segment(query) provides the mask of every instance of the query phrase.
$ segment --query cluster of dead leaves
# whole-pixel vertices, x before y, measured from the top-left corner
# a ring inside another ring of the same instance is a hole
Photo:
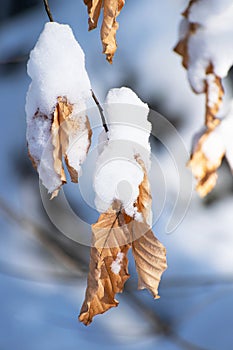
[[[196,190],[202,198],[207,195],[215,186],[217,179],[217,170],[221,164],[224,153],[220,155],[214,162],[207,158],[203,151],[203,146],[211,134],[220,123],[220,121],[217,116],[221,106],[224,92],[221,78],[215,74],[213,63],[210,61],[206,71],[205,80],[203,86],[203,90],[198,92],[194,90],[195,93],[204,93],[206,97],[205,108],[205,131],[198,141],[195,145],[188,164],[197,180]],[[190,61],[188,46],[190,38],[199,30],[199,24],[197,23],[189,22],[189,27],[185,35],[178,43],[174,49],[175,52],[182,56],[182,60],[183,66],[188,70]],[[182,14],[187,20],[192,6],[198,0],[190,0],[188,7]],[[217,92],[215,101],[212,101],[211,95],[211,91],[213,84]]]
[[[113,57],[115,53],[117,48],[116,37],[116,33],[118,29],[119,25],[116,19],[120,13],[125,3],[125,0],[84,0],[85,5],[87,6],[89,18],[89,30],[93,30],[97,27],[99,18],[100,17],[101,9],[103,9],[103,20],[101,30],[101,39],[103,47],[103,52],[106,56],[109,63],[112,63]]]
[[[145,174],[142,182],[139,187],[139,195],[135,204],[135,208],[142,218],[140,222],[127,215],[122,207],[120,201],[114,201],[108,211],[100,215],[98,222],[92,225],[92,244],[90,258],[90,263],[86,296],[78,319],[86,325],[90,324],[94,316],[98,314],[102,314],[110,308],[118,305],[115,295],[122,292],[126,281],[129,278],[127,252],[131,247],[135,262],[136,267],[138,274],[138,285],[139,289],[147,288],[152,294],[154,298],[158,298],[158,288],[161,276],[167,266],[166,261],[166,251],[164,247],[154,235],[150,227],[151,207],[152,200],[149,182],[145,166],[139,156],[134,157]],[[86,154],[90,145],[91,131],[88,119],[86,116],[86,122],[83,127],[78,118],[73,118],[73,105],[69,103],[66,97],[57,97],[57,103],[51,116],[44,115],[38,110],[33,117],[50,120],[50,129],[52,152],[52,162],[49,166],[60,181],[60,186],[53,191],[52,198],[57,195],[61,186],[66,182],[66,178],[63,163],[63,158],[65,162],[72,181],[78,183],[78,173],[77,169],[79,164],[74,165],[74,160],[72,157],[73,140],[77,137],[77,134],[85,132],[88,136],[89,141],[86,147]],[[41,159],[38,159],[31,154],[29,144],[29,154],[35,168],[38,168],[41,163]],[[78,153],[74,156],[78,159]]]
[[[126,281],[130,276],[128,272],[128,265],[127,252],[131,247],[138,275],[138,288],[141,289],[147,288],[152,294],[154,298],[158,298],[158,288],[162,273],[167,268],[166,259],[166,251],[164,247],[154,235],[148,223],[151,209],[151,200],[150,187],[145,168],[142,161],[138,159],[139,164],[141,165],[144,171],[144,178],[139,188],[139,194],[138,199],[135,205],[137,209],[142,215],[143,221],[139,222],[126,215],[119,201],[115,201],[106,213],[101,214],[96,224],[92,225],[93,239],[91,251],[89,272],[85,299],[80,312],[79,320],[86,325],[90,324],[94,316],[103,313],[109,309],[118,305],[118,301],[115,298],[115,294],[122,292]]]
[[[35,114],[33,118],[36,119],[38,118],[50,120],[50,136],[53,149],[52,154],[52,164],[45,164],[51,168],[56,176],[59,178],[60,185],[52,191],[51,199],[57,195],[62,185],[67,182],[63,164],[63,158],[71,178],[71,181],[77,183],[78,181],[78,171],[80,164],[79,156],[77,153],[74,158],[72,153],[75,151],[75,141],[78,142],[78,139],[85,134],[88,140],[85,151],[87,155],[91,142],[91,137],[92,133],[87,115],[86,118],[85,123],[81,122],[80,117],[73,116],[73,105],[68,101],[66,97],[57,97],[57,103],[51,116],[49,117],[45,115],[38,110]],[[31,145],[29,143],[28,148],[29,156],[32,162],[33,166],[37,169],[42,160],[37,158],[31,153],[30,149]]]

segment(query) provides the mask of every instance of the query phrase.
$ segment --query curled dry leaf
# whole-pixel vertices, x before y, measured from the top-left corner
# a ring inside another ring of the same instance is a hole
[[[84,3],[88,6],[89,22],[89,31],[97,27],[98,21],[100,14],[102,6],[103,8],[103,20],[101,30],[101,39],[103,47],[103,52],[106,56],[109,63],[112,63],[112,60],[117,48],[116,39],[116,33],[119,26],[116,20],[117,17],[120,13],[124,5],[125,1],[123,0],[84,0]]]
[[[89,30],[95,29],[97,27],[98,21],[100,14],[101,9],[103,5],[103,0],[84,0],[85,5],[87,6],[89,18],[88,21],[89,26]]]
[[[181,38],[177,44],[174,49],[175,52],[181,56],[182,56],[182,64],[184,67],[184,68],[188,69],[189,63],[189,58],[188,45],[190,37],[195,34],[197,30],[199,27],[199,25],[195,23],[189,23],[189,25],[186,34]],[[186,17],[186,11],[183,15]]]
[[[210,158],[207,156],[204,148],[206,144],[214,134],[214,131],[207,130],[201,137],[198,142],[192,154],[188,165],[191,169],[197,181],[196,189],[200,196],[203,197],[207,195],[215,187],[217,180],[217,170],[220,166],[223,158],[225,154],[225,148],[219,148],[219,152],[215,155]]]
[[[198,23],[188,22],[186,28],[185,32],[182,35],[180,39],[176,45],[174,49],[175,52],[181,56],[182,56],[182,63],[184,67],[184,68],[188,69],[189,65],[189,52],[188,47],[189,41],[191,36],[194,35],[199,27]],[[190,0],[189,4],[185,10],[182,14],[183,17],[187,20],[188,20],[189,14],[191,7],[197,0]]]
[[[151,230],[147,224],[134,221],[131,228],[133,236],[138,237],[142,232],[146,232],[139,238],[132,241],[132,250],[138,275],[138,289],[147,289],[153,294],[154,298],[159,298],[158,293],[158,288],[163,272],[167,269],[166,256],[166,250],[160,241],[156,238]]]
[[[151,225],[151,219],[152,215],[151,210],[152,202],[152,198],[150,189],[150,185],[146,169],[144,163],[140,157],[141,156],[136,156],[136,161],[138,162],[142,169],[144,173],[143,181],[141,183],[139,187],[139,195],[137,199],[136,206],[139,213],[141,213],[144,220],[150,227]]]
[[[48,190],[52,194],[51,198],[54,198],[58,193],[62,185],[66,182],[66,178],[63,163],[63,156],[72,181],[73,182],[78,182],[78,173],[81,164],[84,160],[90,146],[92,134],[88,118],[80,115],[76,115],[73,105],[69,103],[66,97],[58,97],[56,106],[53,113],[50,117],[41,114],[39,110],[36,112],[34,118],[35,122],[40,119],[45,124],[47,139],[47,145],[48,149],[41,150],[40,156],[31,152],[35,147],[35,143],[39,141],[33,139],[28,143],[29,155],[35,168],[38,170],[40,177],[42,169],[44,174],[42,179],[43,183]],[[51,143],[51,155],[50,152],[50,141]]]
[[[221,79],[214,74],[212,66],[210,64],[209,71],[206,77],[206,85],[205,89],[206,99],[206,110],[205,123],[207,130],[201,137],[198,142],[188,164],[191,169],[193,174],[197,180],[196,190],[202,198],[207,195],[215,187],[217,180],[217,170],[221,164],[224,152],[219,154],[216,159],[208,159],[203,151],[203,145],[214,131],[216,127],[220,124],[220,120],[216,116],[219,110],[221,105],[224,92],[222,85]]]
[[[138,288],[142,289],[146,288],[153,294],[154,298],[158,298],[158,288],[162,274],[167,269],[166,256],[166,249],[158,239],[154,235],[150,228],[151,222],[151,206],[152,200],[149,181],[143,161],[137,156],[137,161],[141,166],[144,172],[144,177],[139,189],[139,196],[136,204],[138,211],[142,214],[143,222],[134,221],[131,223],[132,245],[132,250],[139,278],[138,279]]]
[[[118,302],[115,298],[115,294],[123,291],[124,284],[129,277],[128,270],[128,260],[126,255],[131,244],[125,244],[121,246],[119,241],[118,243],[118,237],[125,237],[124,229],[120,226],[119,219],[122,214],[111,208],[108,211],[100,216],[98,222],[92,226],[93,238],[93,246],[91,249],[90,263],[85,300],[82,306],[79,318],[80,321],[87,325],[91,323],[94,316],[103,313],[109,309],[118,305]]]

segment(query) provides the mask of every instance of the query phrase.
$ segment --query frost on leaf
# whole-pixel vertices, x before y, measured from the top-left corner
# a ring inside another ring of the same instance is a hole
[[[103,313],[109,309],[118,305],[118,302],[115,298],[115,294],[123,291],[124,284],[129,277],[128,270],[128,260],[126,255],[130,246],[130,244],[121,245],[121,241],[127,241],[124,230],[120,222],[122,214],[119,210],[110,208],[108,212],[100,215],[98,222],[92,226],[93,238],[93,246],[91,249],[90,262],[87,286],[85,300],[81,309],[79,320],[86,325],[90,324],[94,316]],[[119,272],[113,271],[112,266],[119,256],[119,254],[122,254]]]
[[[116,19],[124,5],[125,1],[123,0],[84,0],[84,3],[87,5],[89,17],[89,31],[97,27],[98,21],[100,14],[102,6],[103,8],[103,20],[101,30],[101,39],[103,47],[103,52],[106,56],[109,63],[112,63],[112,60],[117,48],[116,39],[116,33],[119,26]]]

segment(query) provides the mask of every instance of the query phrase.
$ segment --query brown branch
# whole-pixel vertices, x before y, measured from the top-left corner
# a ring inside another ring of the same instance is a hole
[[[50,10],[49,3],[48,5],[48,0],[43,0],[44,6],[47,14],[50,21],[50,22],[54,22],[52,14]]]
[[[104,113],[103,109],[98,100],[93,90],[91,88],[92,97],[96,104],[100,114],[103,126],[104,129],[106,133],[109,131],[106,121],[104,114]]]
[[[63,265],[72,275],[78,273],[81,277],[87,270],[87,261],[82,258],[77,252],[80,244],[73,242],[69,242],[69,239],[62,235],[58,232],[54,236],[51,231],[36,223],[27,217],[23,217],[14,210],[5,202],[3,198],[0,198],[0,211],[9,219],[14,222],[21,227],[27,232],[36,236],[38,240],[42,243],[45,248],[56,260],[60,261]],[[73,249],[70,249],[72,245]],[[84,249],[83,245],[81,249]]]

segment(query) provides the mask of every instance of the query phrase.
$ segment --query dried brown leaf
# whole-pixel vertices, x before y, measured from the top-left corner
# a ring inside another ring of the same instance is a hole
[[[60,140],[61,136],[60,135],[61,133],[60,126],[62,122],[66,118],[66,114],[68,117],[71,112],[72,114],[72,105],[68,105],[67,101],[62,102],[61,98],[58,98],[58,101],[55,110],[53,114],[53,119],[51,129],[51,134],[53,149],[54,169],[56,173],[60,178],[62,184],[61,187],[65,182],[66,184],[66,178],[64,168],[62,162],[62,149]],[[52,195],[51,199],[55,197],[58,193],[60,188],[57,188],[52,194]]]
[[[116,39],[116,33],[119,26],[116,20],[117,17],[120,13],[124,5],[125,1],[123,0],[84,0],[84,3],[87,5],[89,17],[89,30],[96,28],[100,14],[102,6],[103,6],[103,20],[101,30],[101,39],[103,47],[103,52],[106,56],[109,63],[112,63],[112,60],[117,48]]]
[[[216,171],[222,162],[223,154],[217,159],[214,162],[207,159],[203,151],[202,146],[213,130],[219,125],[220,121],[217,116],[222,104],[222,102],[224,91],[221,78],[215,74],[213,62],[209,61],[206,69],[203,87],[202,91],[195,91],[192,85],[192,88],[195,93],[205,93],[205,97],[206,101],[205,106],[205,125],[207,129],[206,133],[200,138],[188,164],[197,180],[197,184],[196,189],[202,198],[206,195],[215,187],[217,179],[217,175]],[[189,17],[191,6],[199,0],[190,0],[187,9],[183,12],[183,16],[187,19],[188,27],[185,35],[179,41],[174,50],[182,56],[183,62],[182,60],[183,66],[187,69],[189,69],[189,41],[191,37],[196,34],[200,27],[197,23],[191,23]]]
[[[188,69],[189,63],[189,62],[188,43],[191,36],[196,33],[196,32],[199,27],[200,26],[196,23],[189,23],[189,27],[186,34],[177,44],[174,49],[175,52],[181,56],[182,56],[182,64],[184,67],[184,68]],[[186,16],[186,11],[185,13],[185,18]]]
[[[209,129],[213,129],[218,123],[217,114],[219,110],[222,103],[222,99],[224,94],[221,78],[216,75],[214,71],[214,67],[212,62],[210,61],[206,70],[206,77],[204,82],[202,91],[197,91],[191,86],[195,93],[205,93],[206,97],[206,103],[205,124]],[[189,52],[188,47],[190,38],[197,32],[200,27],[198,23],[189,22],[188,27],[186,33],[179,41],[174,49],[175,52],[182,56],[182,62],[183,66],[187,69],[189,68]],[[198,0],[190,0],[188,6],[182,15],[187,19],[189,18],[189,13],[192,6]],[[211,101],[213,94],[213,89],[218,90],[214,92],[215,97],[215,101]]]
[[[139,163],[142,168],[144,175],[143,180],[139,187],[139,195],[137,199],[136,205],[138,212],[142,213],[143,218],[145,222],[149,225],[151,224],[151,214],[152,198],[150,189],[150,185],[146,169],[144,163],[140,158],[141,157],[136,157],[137,162]]]
[[[104,0],[104,14],[103,21],[101,29],[101,38],[103,46],[103,52],[106,56],[107,61],[112,64],[112,60],[114,55],[117,48],[116,39],[116,32],[119,26],[117,21],[116,20],[117,16],[119,15],[121,10],[124,5],[124,0]]]
[[[153,234],[149,225],[151,213],[151,197],[149,181],[143,161],[136,155],[136,160],[141,166],[144,172],[144,177],[139,189],[139,197],[136,204],[138,212],[142,214],[143,221],[139,222],[126,215],[119,201],[115,201],[110,209],[105,213],[101,214],[96,224],[92,225],[93,237],[93,246],[91,250],[90,266],[85,299],[78,319],[86,325],[90,324],[94,316],[103,313],[112,307],[117,306],[118,302],[115,298],[115,294],[122,292],[125,281],[129,278],[128,269],[128,263],[126,255],[130,247],[132,246],[136,267],[139,277],[138,285],[139,289],[147,288],[153,294],[154,298],[158,298],[158,288],[162,273],[167,268],[166,259],[166,251],[164,247]],[[122,258],[118,269],[114,274],[113,264],[119,261],[119,254]]]
[[[166,249],[158,239],[154,235],[150,228],[151,222],[151,208],[152,200],[149,181],[145,166],[142,160],[138,157],[136,157],[137,162],[140,164],[144,172],[144,177],[142,182],[139,187],[139,194],[136,205],[138,210],[142,215],[144,222],[131,221],[130,227],[132,236],[132,250],[139,278],[138,279],[138,288],[142,289],[146,288],[153,294],[154,298],[158,298],[158,288],[161,276],[167,267],[166,258]]]
[[[216,75],[213,71],[213,67],[211,63],[209,67],[207,70],[207,74],[205,90],[206,98],[206,109],[205,124],[209,130],[213,130],[220,122],[220,120],[216,117],[221,107],[224,93],[224,91],[222,83],[222,79]],[[213,89],[214,91],[214,100],[213,97]]]
[[[63,165],[63,157],[64,159],[72,181],[74,182],[78,182],[78,170],[88,151],[91,143],[91,136],[92,134],[88,117],[84,118],[74,113],[73,106],[67,99],[66,97],[58,97],[54,112],[49,116],[45,115],[38,109],[33,118],[30,127],[32,130],[36,128],[38,123],[46,123],[43,136],[45,139],[45,144],[47,139],[47,146],[42,147],[39,141],[31,136],[28,146],[28,153],[34,167],[38,170],[39,174],[38,166],[42,163],[43,172],[50,181],[44,183],[47,188],[52,194],[51,199],[57,196],[61,187],[66,181],[66,177]],[[45,149],[51,143],[51,157],[50,154],[50,149]],[[37,150],[35,153],[35,143]],[[49,135],[51,135],[51,139],[49,139]],[[33,154],[30,153],[32,149]],[[79,155],[80,148],[81,150]]]
[[[79,165],[79,154],[76,154],[75,166],[72,165],[69,149],[70,147],[74,146],[74,141],[77,137],[78,133],[87,133],[88,141],[89,141],[86,149],[86,153],[88,152],[91,142],[91,136],[92,134],[89,121],[86,116],[85,128],[81,127],[82,123],[79,117],[77,118],[72,116],[73,109],[73,105],[69,103],[66,97],[58,97],[56,107],[53,116],[53,122],[51,130],[52,136],[52,143],[54,147],[53,155],[54,157],[54,168],[56,172],[60,177],[62,184],[66,182],[66,179],[62,162],[63,156],[72,181],[78,183],[78,173],[77,168]],[[59,189],[53,192],[52,198],[58,194]]]
[[[123,215],[110,207],[109,211],[101,215],[97,223],[92,225],[93,239],[93,246],[91,249],[91,253],[88,279],[85,299],[78,319],[86,325],[91,323],[94,316],[103,313],[109,309],[118,305],[118,302],[115,298],[115,294],[123,291],[124,284],[129,277],[128,270],[128,260],[126,255],[130,246],[130,244],[119,245],[118,236],[121,237],[125,235],[124,231],[119,222],[119,217]],[[113,264],[118,264],[118,269],[114,272]],[[110,242],[116,244],[111,247]],[[110,236],[112,239],[108,240]]]
[[[141,231],[146,233],[138,239],[132,241],[132,250],[139,278],[138,279],[138,288],[142,289],[146,288],[153,294],[154,298],[158,298],[158,287],[160,282],[161,276],[167,267],[166,258],[166,250],[160,241],[156,238],[151,230],[147,224],[134,221],[132,224],[132,230],[133,238],[140,236]]]
[[[89,25],[89,30],[95,29],[97,27],[98,21],[100,14],[101,8],[103,4],[103,0],[84,0],[84,2],[88,9],[88,13],[89,17],[88,21]]]
[[[192,154],[189,163],[188,161],[188,166],[191,168],[192,172],[195,177],[197,181],[196,189],[200,196],[203,197],[207,195],[215,187],[217,180],[217,170],[221,164],[224,156],[225,152],[222,152],[219,157],[214,160],[214,161],[207,158],[203,151],[203,144],[206,142],[212,131],[209,130],[203,134],[199,140]]]
[[[190,23],[189,24],[186,33],[186,35],[180,39],[176,46],[175,45],[174,51],[178,54],[182,56],[182,63],[185,69],[186,68],[187,69],[189,64],[189,60],[188,45],[189,40],[192,35],[195,34],[199,26],[197,23],[192,23],[194,22]],[[186,9],[185,10],[182,14],[183,17],[188,18],[191,7],[197,0],[190,0],[190,1]]]

